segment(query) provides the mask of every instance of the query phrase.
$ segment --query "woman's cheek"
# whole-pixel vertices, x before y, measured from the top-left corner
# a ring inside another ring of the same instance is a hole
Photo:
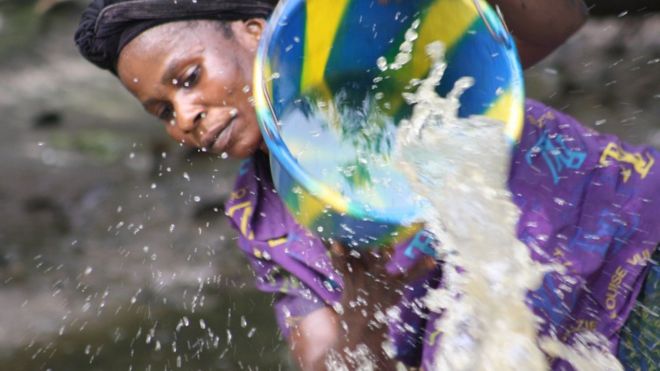
[[[194,143],[192,143],[188,140],[186,139],[184,134],[174,125],[166,124],[166,132],[170,138],[177,142],[178,143],[182,143],[188,145],[194,145]]]

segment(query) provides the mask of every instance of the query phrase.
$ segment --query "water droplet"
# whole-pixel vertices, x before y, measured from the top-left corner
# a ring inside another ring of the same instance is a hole
[[[377,59],[377,66],[381,71],[385,71],[388,69],[388,65],[387,61],[385,57],[382,56]]]
[[[407,49],[408,47],[407,43],[415,40],[418,38],[418,33],[416,32],[414,28],[412,29],[408,29],[405,34],[405,38],[406,42],[402,43],[402,47],[405,44]],[[400,50],[403,50],[401,47],[400,48]]]
[[[556,196],[553,200],[557,205],[562,206],[566,205],[567,203],[567,201],[561,198],[557,197]]]
[[[341,315],[344,313],[344,309],[342,305],[340,303],[336,302],[332,305],[334,311],[339,315]]]

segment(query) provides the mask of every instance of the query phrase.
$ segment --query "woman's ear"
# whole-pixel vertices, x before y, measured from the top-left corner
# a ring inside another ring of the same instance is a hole
[[[258,18],[254,18],[256,19],[252,19],[245,21],[245,24],[247,29],[250,34],[255,36],[258,39],[260,39],[263,32],[266,26],[266,20]]]
[[[265,19],[259,18],[254,18],[243,21],[234,22],[233,26],[233,30],[237,40],[247,48],[255,52],[267,23]]]

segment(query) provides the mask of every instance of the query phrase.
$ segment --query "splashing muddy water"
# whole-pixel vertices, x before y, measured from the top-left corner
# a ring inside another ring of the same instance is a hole
[[[415,192],[429,201],[433,207],[425,217],[427,229],[441,241],[436,248],[445,265],[443,287],[430,291],[424,301],[431,311],[442,314],[435,324],[436,329],[441,330],[441,345],[437,350],[435,368],[439,370],[549,370],[548,361],[544,352],[568,360],[577,370],[623,370],[615,357],[596,346],[591,347],[582,342],[572,348],[552,338],[536,339],[540,320],[525,303],[527,293],[538,288],[545,273],[558,267],[544,267],[532,260],[528,248],[515,237],[519,211],[512,201],[507,185],[511,155],[511,149],[502,123],[482,117],[458,118],[459,98],[474,82],[469,78],[458,79],[452,91],[445,98],[438,96],[435,90],[445,72],[444,47],[439,42],[427,45],[427,52],[434,64],[429,77],[421,82],[416,92],[404,95],[408,104],[414,105],[411,119],[402,121],[398,129],[394,157]],[[587,334],[592,345],[600,341],[596,334]]]

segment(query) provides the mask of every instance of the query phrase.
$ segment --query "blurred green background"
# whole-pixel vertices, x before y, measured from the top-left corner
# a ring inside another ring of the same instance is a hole
[[[270,296],[255,292],[249,267],[234,244],[235,234],[226,226],[221,207],[230,189],[237,166],[235,162],[197,154],[168,141],[159,123],[149,117],[109,73],[98,70],[79,57],[71,40],[80,12],[87,1],[47,0],[38,1],[0,0],[0,121],[4,131],[0,141],[0,370],[189,370],[288,369],[292,367],[275,327]],[[660,1],[614,1],[590,1],[593,17],[579,33],[549,58],[526,72],[528,95],[571,114],[596,130],[614,133],[633,143],[660,144]]]

